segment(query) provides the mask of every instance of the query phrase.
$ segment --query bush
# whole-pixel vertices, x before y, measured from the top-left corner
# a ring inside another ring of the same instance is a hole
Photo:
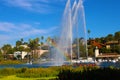
[[[93,67],[89,66],[85,66],[74,68],[70,66],[64,66],[60,67],[56,67],[42,68],[20,68],[14,69],[16,68],[8,68],[0,69],[0,74],[1,78],[3,76],[16,75],[17,77],[28,78],[32,78],[47,77],[55,77],[59,76],[58,77],[56,80],[120,80],[120,69],[118,68],[111,67],[107,68]],[[56,79],[52,79],[54,80]]]
[[[120,80],[120,69],[115,68],[111,67],[113,68],[105,68],[91,67],[78,67],[80,68],[72,69],[65,69],[67,70],[64,69],[59,72],[58,76],[58,80]]]
[[[41,77],[56,77],[57,76],[59,72],[58,73],[58,68],[53,67],[55,68],[49,67],[51,68],[25,68],[19,69],[17,73],[18,73],[17,76],[18,77],[24,77],[29,78],[32,77],[30,78]]]
[[[50,67],[48,68],[8,68],[0,69],[0,76],[4,76],[15,75],[18,77],[29,78],[33,78],[46,77],[56,77],[57,76],[59,72],[59,68],[57,67]]]
[[[1,60],[0,63],[0,65],[5,65],[14,64],[12,65],[17,64],[23,64],[23,62],[16,60]]]
[[[0,69],[0,75],[4,76],[13,75],[17,72],[16,71],[14,68],[3,68],[5,69]]]

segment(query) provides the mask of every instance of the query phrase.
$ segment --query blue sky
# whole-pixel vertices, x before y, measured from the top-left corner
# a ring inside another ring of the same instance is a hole
[[[62,17],[65,6],[67,0],[0,0],[0,46],[1,46],[6,43],[8,43],[13,45],[16,43],[14,42],[21,39],[19,38],[23,38],[26,41],[31,38],[37,38],[35,37],[46,36],[44,37],[50,36],[54,36],[59,30]],[[86,21],[86,28],[91,30],[90,38],[91,36],[92,38],[105,36],[110,33],[112,33],[112,34],[117,31],[120,31],[120,0],[84,0],[85,13]]]

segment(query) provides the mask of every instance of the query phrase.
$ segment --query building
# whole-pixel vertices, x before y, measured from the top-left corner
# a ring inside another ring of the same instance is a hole
[[[96,47],[96,45],[99,49],[103,47],[105,45],[94,40],[89,40],[90,47],[91,46],[92,46]]]
[[[114,53],[103,53],[105,54],[99,53],[99,49],[97,47],[95,50],[95,58],[97,61],[102,60],[108,60],[106,61],[114,60],[118,61],[119,57],[120,59],[120,54]]]
[[[118,59],[120,56],[120,54],[114,53],[108,53],[104,54],[100,54],[95,58],[107,59]]]
[[[106,48],[109,49],[113,47],[115,47],[115,46],[120,44],[119,41],[108,41],[110,42],[106,42]]]
[[[27,54],[27,52],[23,51],[22,52],[18,51],[14,52],[14,57],[18,59],[24,59]]]

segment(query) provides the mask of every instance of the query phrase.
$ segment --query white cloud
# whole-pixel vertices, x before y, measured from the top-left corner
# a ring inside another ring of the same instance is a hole
[[[24,7],[28,7],[26,8],[31,7],[32,7],[32,4],[30,3],[26,0],[5,0],[6,2],[7,3],[13,5],[11,6]]]
[[[10,36],[6,34],[0,34],[0,47],[1,47],[5,44],[11,43],[9,41],[11,40],[11,36]]]
[[[0,38],[0,45],[7,42],[12,41],[19,40],[21,38],[28,38],[37,37],[38,36],[51,34],[54,30],[54,33],[57,28],[58,27],[52,27],[48,29],[40,29],[35,27],[35,25],[27,24],[19,23],[21,24],[16,24],[8,22],[0,22],[0,33],[1,31]]]
[[[56,9],[56,6],[53,6],[54,3],[54,5],[58,4],[62,4],[65,0],[3,0],[4,3],[9,6],[22,8],[26,10],[39,12],[42,13],[47,13],[45,12],[49,13],[53,12],[54,9]]]
[[[2,42],[6,40],[10,39],[9,35],[1,34],[0,35],[0,42]]]
[[[0,22],[0,31],[10,32],[11,30],[16,28],[14,24],[6,22],[2,22],[4,23]]]

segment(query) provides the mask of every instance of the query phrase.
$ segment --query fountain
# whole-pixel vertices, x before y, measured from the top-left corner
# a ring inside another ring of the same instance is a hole
[[[78,59],[80,59],[78,58],[82,55],[88,56],[84,54],[87,54],[87,46],[86,31],[85,19],[84,10],[83,1],[81,0],[77,0],[79,1],[75,0],[73,4],[73,6],[70,0],[68,0],[66,4],[65,9],[63,15],[62,23],[61,27],[61,31],[60,36],[58,40],[55,40],[51,43],[55,43],[55,44],[51,50],[52,53],[54,53],[52,59],[53,57],[54,65],[63,65],[65,61],[72,61],[73,57],[73,54],[76,54]]]
[[[66,5],[63,16],[61,28],[61,32],[59,38],[51,40],[51,38],[49,41],[51,46],[50,49],[50,53],[53,54],[49,57],[51,57],[51,61],[49,62],[42,63],[36,64],[26,64],[10,65],[1,65],[0,68],[12,67],[17,68],[25,67],[32,68],[39,68],[41,65],[41,67],[58,66],[64,65],[65,61],[66,62],[72,63],[72,61],[74,57],[74,55],[77,55],[76,59],[77,58],[79,62],[79,58],[82,56],[86,56],[86,59],[88,55],[87,50],[87,44],[86,27],[85,18],[83,2],[82,0],[74,0],[73,4],[70,0],[68,0],[66,4]],[[98,66],[104,67],[107,67],[111,65],[118,67],[120,67],[118,63],[115,64],[114,62],[109,64],[104,63],[100,63],[102,64]],[[97,54],[95,55],[98,55],[98,51],[97,49]]]

